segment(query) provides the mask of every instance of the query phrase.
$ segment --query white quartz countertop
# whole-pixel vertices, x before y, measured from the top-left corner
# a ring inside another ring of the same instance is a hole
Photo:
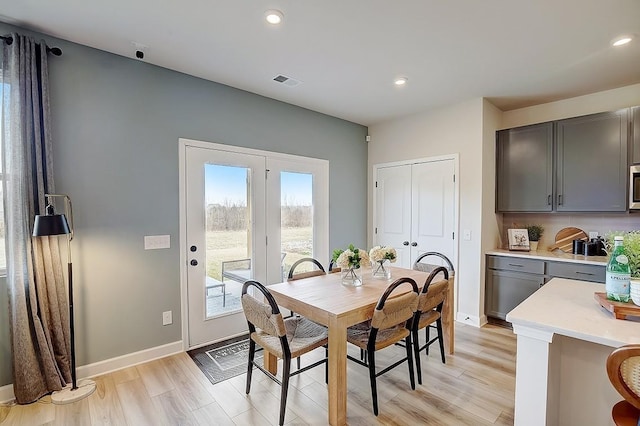
[[[630,317],[626,320],[617,320],[594,299],[594,292],[605,292],[605,285],[581,281],[558,278],[554,278],[506,315],[506,319],[512,323],[516,332],[516,327],[524,327],[543,332],[558,334],[612,347],[618,347],[633,343],[640,343],[640,317]]]
[[[608,256],[592,256],[576,255],[569,253],[565,253],[560,250],[551,251],[532,251],[528,252],[520,251],[511,251],[503,249],[496,249],[485,252],[488,255],[507,256],[521,258],[528,258],[540,260],[544,260],[566,262],[586,264],[606,266],[608,262]]]

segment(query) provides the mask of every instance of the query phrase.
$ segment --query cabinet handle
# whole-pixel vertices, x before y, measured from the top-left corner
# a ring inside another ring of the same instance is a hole
[[[404,246],[408,246],[409,245],[409,241],[405,241],[402,243]]]
[[[416,247],[418,245],[417,242],[412,242],[411,245],[412,247]]]
[[[548,197],[548,205],[551,205],[551,194],[549,194]]]
[[[518,264],[513,264],[509,263],[508,265],[510,266],[517,267],[524,267],[524,265]]]
[[[558,194],[558,205],[562,205],[563,204],[562,199],[562,194]]]
[[[593,276],[594,275],[593,273],[589,273],[585,272],[576,271],[576,274],[581,275]]]

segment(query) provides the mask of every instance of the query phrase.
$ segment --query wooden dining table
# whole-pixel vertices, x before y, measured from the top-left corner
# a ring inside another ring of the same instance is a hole
[[[369,269],[363,269],[363,284],[357,287],[342,285],[341,273],[333,273],[271,285],[267,287],[280,306],[328,327],[328,371],[328,420],[330,425],[345,425],[347,416],[347,327],[372,318],[375,305],[384,291],[396,278],[407,277],[414,279],[421,290],[429,273],[408,269],[391,267],[392,278],[388,280],[373,278]],[[453,345],[452,302],[453,297],[447,297],[443,309],[443,326],[447,348],[451,354]],[[264,352],[264,367],[275,375],[277,371],[277,358],[272,354]],[[450,289],[449,295],[453,295],[453,289]]]

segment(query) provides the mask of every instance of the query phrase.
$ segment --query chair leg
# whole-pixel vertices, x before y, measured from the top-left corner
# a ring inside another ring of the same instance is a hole
[[[297,369],[299,370],[301,367],[301,357],[298,357],[297,360]]]
[[[372,395],[372,399],[374,415],[378,415],[377,390],[376,382],[375,363],[375,351],[367,351],[369,372],[371,388]]]
[[[327,360],[325,363],[325,383],[328,384],[328,348],[329,347],[325,346],[325,357]]]
[[[252,374],[254,357],[255,353],[255,343],[251,338],[249,341],[249,345],[248,366],[247,373],[246,390],[246,394],[249,394],[251,385]]]
[[[436,324],[437,330],[439,343],[442,362],[443,364],[446,363],[445,358],[444,344],[443,339],[443,335],[442,324],[441,319],[437,319]]]
[[[286,404],[290,374],[291,360],[290,358],[284,358],[283,361],[282,384],[281,394],[280,409],[280,414],[279,425],[281,426],[284,424],[284,420],[286,409]]]
[[[425,328],[426,340],[426,349],[425,349],[427,357],[429,354],[429,350],[430,332],[430,325],[427,325]]]
[[[410,335],[406,337],[405,342],[407,358],[408,365],[409,369],[410,381],[412,390],[415,390],[415,383],[413,363],[412,344],[411,335]]]
[[[413,349],[414,353],[413,354],[415,359],[417,376],[418,380],[418,384],[422,385],[421,368],[421,363],[419,353],[419,347],[418,330],[414,330],[412,333],[413,337]]]

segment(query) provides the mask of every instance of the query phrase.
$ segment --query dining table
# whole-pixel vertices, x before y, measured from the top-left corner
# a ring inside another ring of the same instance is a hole
[[[269,290],[279,305],[328,328],[328,424],[333,425],[345,425],[347,417],[347,328],[372,318],[376,303],[385,290],[394,280],[404,277],[413,278],[421,291],[429,273],[405,268],[391,267],[391,279],[381,279],[372,277],[371,270],[366,268],[362,272],[362,285],[358,286],[343,285],[340,272],[332,273],[270,285]],[[449,293],[443,305],[443,332],[445,336],[445,345],[451,354],[453,347],[453,323],[452,318],[453,288]],[[273,374],[277,374],[277,356],[264,351],[264,367]],[[395,294],[399,295],[409,291],[409,286],[401,286]]]

